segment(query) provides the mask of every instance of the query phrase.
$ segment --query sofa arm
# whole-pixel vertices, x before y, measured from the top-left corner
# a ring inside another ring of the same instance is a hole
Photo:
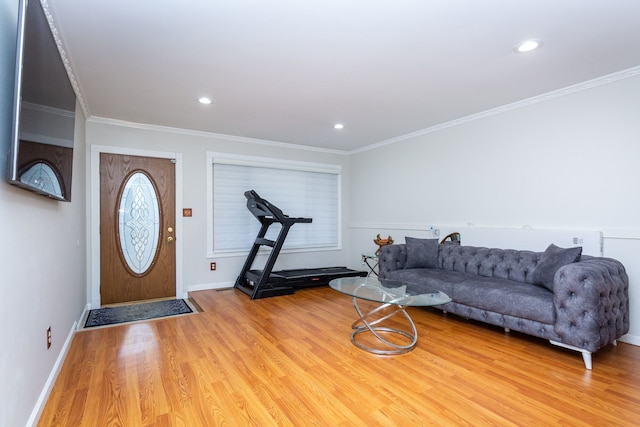
[[[556,313],[555,331],[563,343],[593,352],[619,338],[629,331],[629,318],[628,277],[622,263],[608,258],[590,258],[561,267],[554,276],[554,302]]]
[[[388,273],[392,271],[403,269],[406,263],[407,252],[406,251],[406,244],[394,244],[381,247],[381,252],[379,256],[379,272],[378,274],[380,278],[385,278]]]

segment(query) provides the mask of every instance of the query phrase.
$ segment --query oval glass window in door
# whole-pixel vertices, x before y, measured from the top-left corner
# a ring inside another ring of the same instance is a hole
[[[160,231],[160,213],[157,193],[155,187],[148,176],[142,172],[134,172],[125,182],[118,204],[118,229],[120,249],[127,267],[136,275],[144,275],[152,265],[159,247]]]

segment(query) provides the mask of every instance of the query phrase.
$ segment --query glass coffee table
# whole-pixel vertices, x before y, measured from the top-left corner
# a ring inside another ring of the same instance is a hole
[[[369,277],[350,277],[331,280],[329,284],[332,289],[352,297],[354,307],[359,317],[352,325],[351,342],[360,349],[376,354],[385,355],[393,355],[406,353],[412,350],[416,345],[418,336],[414,322],[406,311],[404,307],[417,306],[433,306],[447,303],[452,300],[445,293],[435,290],[430,292],[422,288],[418,291],[408,288],[407,283]],[[399,314],[402,314],[408,323],[410,331],[401,330],[394,326],[382,326],[381,323]],[[365,344],[358,340],[358,336],[364,333],[372,334],[381,346],[375,347],[369,344]],[[366,300],[382,304],[366,313],[364,313],[357,302],[361,300]]]

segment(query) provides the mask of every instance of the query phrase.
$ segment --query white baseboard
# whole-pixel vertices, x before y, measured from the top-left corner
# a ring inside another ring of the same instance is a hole
[[[90,310],[91,310],[91,305],[92,304],[88,303],[82,313],[78,322],[77,323],[77,330],[79,330],[83,328],[87,318]]]
[[[188,287],[188,292],[207,290],[215,290],[232,288],[235,284],[235,282],[219,282],[217,283],[212,283],[196,285],[192,285]]]
[[[78,321],[74,322],[68,335],[63,345],[54,365],[35,405],[29,419],[26,424],[27,427],[36,426],[43,411],[49,396],[65,359],[75,332],[78,326]]]
[[[632,345],[639,346],[640,346],[640,336],[636,336],[627,334],[618,339],[618,341],[627,343]]]

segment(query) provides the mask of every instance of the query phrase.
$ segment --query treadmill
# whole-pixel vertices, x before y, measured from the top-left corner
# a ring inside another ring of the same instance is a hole
[[[241,272],[236,281],[234,287],[244,292],[253,299],[292,294],[296,288],[303,288],[328,284],[330,280],[340,277],[366,276],[368,272],[351,270],[345,267],[337,267],[272,271],[278,256],[290,229],[295,223],[312,223],[312,218],[293,218],[286,215],[278,208],[258,195],[253,189],[244,193],[247,200],[247,208],[262,225],[245,262]],[[252,266],[259,250],[264,246],[271,248],[269,256],[262,270],[251,270]],[[270,240],[265,237],[270,226],[277,223],[281,225],[280,233],[275,240]]]

